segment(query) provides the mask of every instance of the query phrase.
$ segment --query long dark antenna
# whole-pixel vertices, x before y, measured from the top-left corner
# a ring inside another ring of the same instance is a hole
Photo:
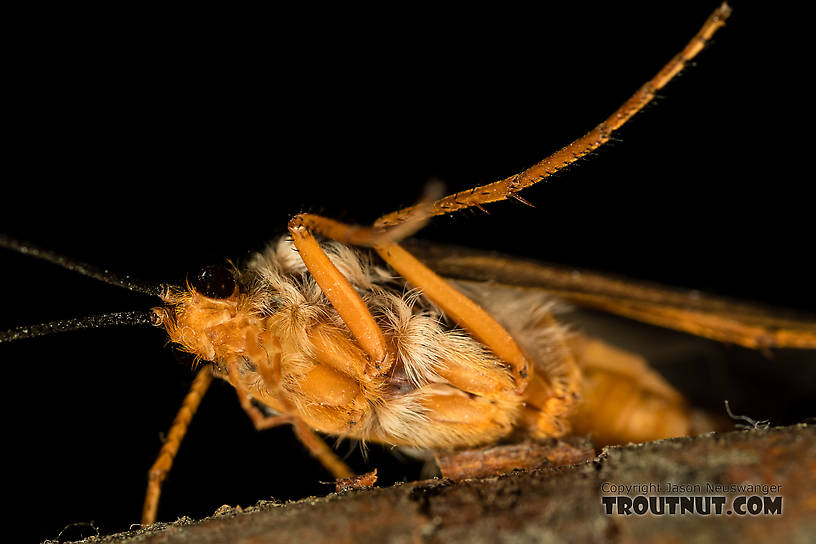
[[[100,328],[129,325],[155,325],[155,316],[152,311],[131,311],[129,312],[119,312],[80,318],[75,318],[52,322],[20,327],[0,332],[0,343],[10,342],[23,339],[82,329]]]
[[[133,291],[156,296],[161,296],[167,287],[163,284],[152,284],[133,278],[128,275],[122,275],[70,258],[49,250],[41,248],[28,242],[15,239],[0,233],[0,247],[56,264],[61,267],[101,281]]]

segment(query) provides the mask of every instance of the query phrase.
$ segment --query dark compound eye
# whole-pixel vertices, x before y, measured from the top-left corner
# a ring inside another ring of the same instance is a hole
[[[206,266],[199,272],[193,282],[193,286],[197,292],[207,297],[217,299],[224,299],[230,297],[234,292],[236,285],[235,280],[231,272],[225,266]]]

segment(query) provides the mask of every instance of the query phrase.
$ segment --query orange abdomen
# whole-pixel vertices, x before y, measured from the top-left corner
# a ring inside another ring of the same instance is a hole
[[[579,338],[575,353],[583,374],[582,387],[582,399],[570,419],[573,434],[589,434],[597,446],[635,442],[641,442],[688,435],[691,431],[690,413],[684,398],[639,356],[594,339]]]

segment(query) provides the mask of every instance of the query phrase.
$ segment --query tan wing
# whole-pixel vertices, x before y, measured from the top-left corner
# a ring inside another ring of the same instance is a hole
[[[553,294],[576,305],[600,310],[646,323],[680,331],[723,342],[731,343],[754,349],[783,348],[816,349],[816,317],[795,314],[787,311],[739,302],[694,291],[676,289],[618,278],[597,273],[557,267],[532,261],[456,247],[410,241],[405,245],[408,249],[441,275],[455,279],[484,281],[539,290]]]

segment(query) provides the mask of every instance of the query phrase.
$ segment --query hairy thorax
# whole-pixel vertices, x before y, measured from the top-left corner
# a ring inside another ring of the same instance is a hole
[[[390,348],[384,361],[370,361],[285,239],[255,257],[239,275],[238,286],[229,298],[210,299],[190,288],[165,295],[165,307],[156,310],[174,343],[201,359],[212,362],[215,374],[231,383],[239,393],[271,414],[288,414],[301,419],[315,430],[340,436],[404,446],[453,447],[490,442],[509,434],[517,423],[539,418],[538,410],[521,418],[531,405],[528,398],[516,391],[508,366],[470,336],[454,326],[419,293],[368,262],[365,256],[340,245],[329,246],[327,251],[333,262],[358,290],[381,329]],[[530,423],[550,436],[566,431],[557,418],[542,426],[540,420]],[[547,398],[549,384],[539,377],[535,387]],[[534,309],[526,308],[527,321],[535,320]]]

